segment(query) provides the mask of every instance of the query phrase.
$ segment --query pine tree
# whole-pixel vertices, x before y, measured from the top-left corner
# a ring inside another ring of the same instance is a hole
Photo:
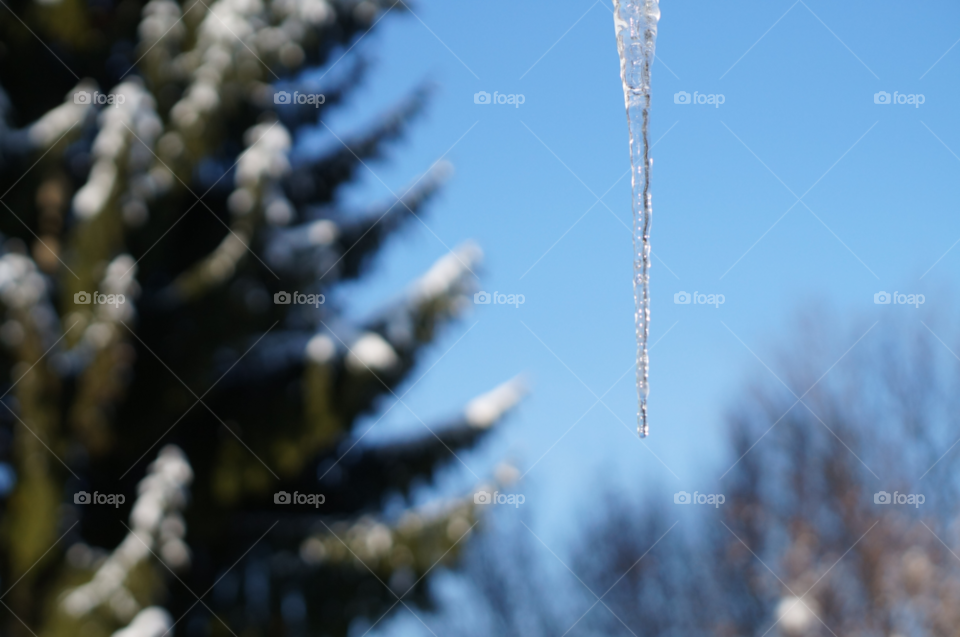
[[[406,497],[403,513],[387,516],[383,506],[433,478],[435,470],[478,441],[520,398],[522,385],[512,380],[468,403],[463,413],[407,439],[370,445],[354,428],[396,391],[439,331],[463,311],[481,254],[471,243],[449,252],[395,301],[365,321],[348,322],[337,302],[337,285],[363,277],[385,240],[421,211],[446,178],[447,165],[436,163],[396,198],[370,210],[346,210],[337,193],[404,131],[430,95],[430,86],[420,86],[388,113],[326,154],[295,160],[290,154],[299,127],[316,124],[357,86],[368,64],[352,45],[400,2],[344,0],[119,0],[23,0],[5,3],[0,20],[0,304],[0,374],[10,379],[0,397],[0,595],[3,634],[51,636],[270,635],[343,635],[357,617],[376,622],[392,608],[429,603],[423,576],[455,556],[476,520],[473,497],[414,510]]]

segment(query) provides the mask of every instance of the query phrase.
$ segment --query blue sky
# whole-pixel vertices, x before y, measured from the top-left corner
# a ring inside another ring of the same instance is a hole
[[[947,310],[960,253],[960,216],[956,214],[960,169],[960,128],[957,124],[960,4],[834,3],[812,0],[730,3],[663,2],[653,80],[653,208],[651,437],[642,442],[635,435],[634,344],[627,133],[610,3],[597,1],[447,3],[421,0],[414,15],[389,15],[357,46],[379,60],[362,89],[327,123],[340,134],[361,125],[424,78],[435,79],[440,91],[410,134],[347,195],[353,202],[388,199],[443,154],[454,164],[457,173],[420,222],[415,221],[385,249],[372,278],[346,292],[350,311],[359,316],[387,300],[451,247],[472,238],[487,254],[479,288],[526,296],[522,307],[476,306],[425,358],[422,371],[436,363],[403,401],[428,424],[452,413],[471,397],[524,370],[533,380],[533,394],[487,445],[450,469],[450,488],[465,491],[503,456],[529,472],[520,486],[544,539],[559,541],[605,485],[666,499],[679,489],[713,491],[726,459],[722,421],[747,380],[766,378],[781,348],[798,345],[797,315],[829,309],[846,321],[924,320]],[[376,427],[423,429],[416,417],[399,404]],[[922,307],[874,304],[875,293],[924,294]],[[725,295],[721,307],[673,303],[680,291]],[[478,91],[524,95],[521,106],[474,104]],[[674,103],[680,92],[725,96],[721,106]],[[874,103],[880,92],[924,96],[922,105]]]

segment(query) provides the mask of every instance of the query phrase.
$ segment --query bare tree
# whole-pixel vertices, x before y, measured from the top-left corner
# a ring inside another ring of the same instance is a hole
[[[534,561],[512,570],[510,578],[490,576],[504,566],[491,562],[505,551],[489,553],[482,569],[468,562],[467,578],[476,583],[496,621],[507,626],[494,634],[518,634],[523,623],[559,627],[547,634],[777,636],[957,635],[960,627],[960,527],[957,523],[957,482],[954,467],[960,453],[958,340],[950,329],[916,319],[854,324],[847,329],[836,329],[842,322],[820,317],[798,321],[795,346],[763,361],[761,376],[734,400],[727,421],[729,451],[714,490],[726,496],[723,505],[698,510],[693,524],[674,507],[670,494],[650,494],[646,505],[622,494],[608,498],[571,547],[571,569],[585,586],[550,583],[550,589],[572,599],[555,611],[514,596],[509,591],[536,587],[547,561]],[[528,545],[530,535],[523,529],[498,539],[499,544]]]

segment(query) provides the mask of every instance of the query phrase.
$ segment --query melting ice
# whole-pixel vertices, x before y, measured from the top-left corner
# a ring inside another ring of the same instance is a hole
[[[629,131],[629,141],[632,170],[632,197],[633,219],[635,321],[637,340],[637,353],[636,378],[638,398],[638,432],[641,437],[648,436],[647,403],[649,391],[649,367],[648,346],[650,311],[649,305],[650,229],[652,218],[650,187],[650,169],[652,162],[649,153],[648,129],[650,102],[650,74],[654,59],[657,25],[660,15],[658,0],[614,0],[614,18]]]

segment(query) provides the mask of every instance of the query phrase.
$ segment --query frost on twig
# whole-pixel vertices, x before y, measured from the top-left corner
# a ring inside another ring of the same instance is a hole
[[[139,286],[135,278],[137,267],[132,256],[123,253],[110,262],[93,298],[90,293],[84,293],[87,304],[77,304],[77,310],[67,316],[66,323],[81,335],[77,344],[71,349],[56,356],[55,360],[62,377],[77,377],[77,390],[70,414],[71,426],[79,435],[88,452],[97,456],[111,447],[115,434],[112,424],[112,412],[126,392],[127,381],[135,358],[129,354],[132,324],[135,317],[134,301],[139,292]]]
[[[62,607],[72,617],[82,617],[98,607],[107,606],[118,621],[129,621],[141,608],[141,602],[134,597],[127,585],[131,572],[154,553],[171,569],[179,569],[188,565],[190,560],[189,550],[183,540],[186,529],[179,511],[184,508],[188,495],[187,489],[193,478],[193,472],[183,452],[176,446],[170,445],[163,448],[138,486],[138,496],[130,515],[130,531],[117,548],[111,553],[97,570],[91,580],[68,593],[62,601]]]
[[[300,556],[307,565],[340,568],[350,567],[364,573],[368,569],[388,582],[394,591],[404,593],[438,562],[451,563],[457,553],[456,549],[475,525],[475,506],[471,498],[434,501],[418,509],[406,511],[395,523],[387,523],[373,516],[364,516],[354,521],[344,521],[325,526],[317,533],[305,539],[300,546]]]
[[[59,140],[69,131],[83,121],[91,109],[90,101],[77,100],[74,96],[95,90],[94,85],[88,81],[83,81],[76,86],[74,90],[67,94],[63,103],[49,111],[27,128],[27,135],[33,150],[42,150],[48,148]]]
[[[38,270],[33,260],[24,255],[13,252],[9,252],[0,256],[0,301],[9,309],[28,311],[41,301],[46,298],[47,290],[46,280]]]
[[[151,606],[139,612],[127,627],[113,633],[112,637],[162,637],[170,633],[173,626],[173,620],[167,611],[160,607]]]
[[[471,427],[486,429],[502,418],[504,414],[516,406],[529,391],[527,380],[522,376],[518,376],[503,383],[492,390],[473,399],[466,406],[464,412],[464,418]]]
[[[235,181],[236,188],[229,197],[227,203],[232,217],[229,231],[218,246],[205,258],[177,278],[168,291],[168,298],[175,302],[196,298],[211,288],[221,284],[233,276],[240,261],[250,249],[265,192],[272,190],[276,183],[290,171],[288,156],[291,145],[291,136],[284,126],[278,122],[257,124],[245,132],[246,149],[237,162]]]
[[[29,341],[34,333],[39,339],[39,345],[45,349],[54,346],[61,333],[59,320],[50,301],[50,288],[47,280],[39,270],[35,262],[25,255],[15,252],[8,252],[0,256],[0,302],[5,308],[6,320],[0,327],[0,342],[10,350],[15,351]]]
[[[88,220],[102,213],[123,182],[122,175],[125,170],[134,173],[142,172],[147,162],[146,158],[150,153],[149,148],[143,148],[143,144],[150,146],[162,129],[162,124],[155,111],[155,103],[152,96],[136,81],[128,81],[117,86],[112,92],[113,103],[102,110],[99,117],[100,129],[94,141],[92,151],[94,162],[87,182],[77,192],[73,200],[74,213],[81,219]],[[148,177],[141,177],[139,188],[150,193],[167,188],[170,177],[161,170]],[[129,167],[122,161],[130,150]]]
[[[407,289],[398,307],[392,307],[381,313],[380,318],[370,326],[373,330],[383,333],[386,339],[408,365],[421,345],[432,340],[435,329],[444,318],[458,316],[467,306],[467,297],[474,288],[475,271],[481,262],[483,255],[482,250],[474,242],[465,242],[435,262],[433,266]]]

